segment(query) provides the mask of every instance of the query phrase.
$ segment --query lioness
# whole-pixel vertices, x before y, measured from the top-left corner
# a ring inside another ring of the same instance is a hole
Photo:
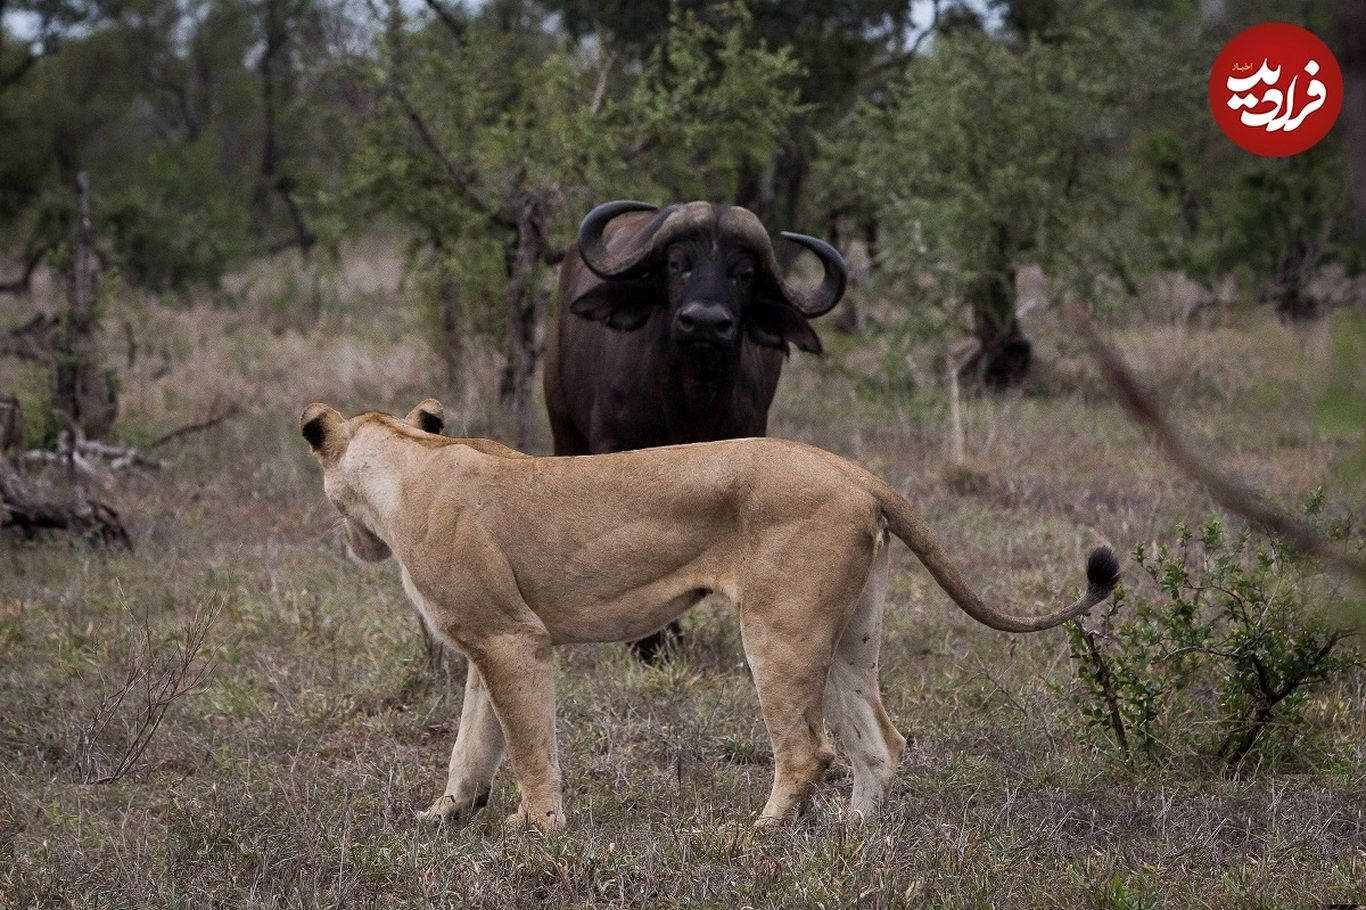
[[[659,629],[714,592],[739,606],[742,638],[774,754],[774,780],[758,824],[775,823],[799,808],[834,756],[824,728],[827,715],[852,757],[852,811],[868,818],[883,799],[905,744],[879,700],[878,664],[890,531],[906,543],[947,593],[968,615],[997,630],[1020,632],[1048,629],[1080,614],[1107,597],[1118,579],[1118,563],[1110,548],[1094,549],[1087,562],[1088,588],[1079,601],[1040,618],[1013,617],[985,604],[905,497],[859,466],[815,447],[778,439],[753,438],[576,457],[530,457],[490,441],[441,437],[442,405],[429,398],[402,420],[372,411],[347,419],[326,404],[310,404],[301,415],[301,430],[323,468],[325,493],[344,518],[349,548],[362,561],[397,557],[405,590],[433,632],[469,657],[465,697],[445,792],[422,816],[466,819],[483,806],[506,750],[517,779],[521,802],[508,823],[554,831],[565,825],[555,733],[552,645],[566,643],[631,641]]]

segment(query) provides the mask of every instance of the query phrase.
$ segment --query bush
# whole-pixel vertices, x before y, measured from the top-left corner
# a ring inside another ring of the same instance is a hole
[[[1349,634],[1333,627],[1331,618],[1347,597],[1340,584],[1317,563],[1294,553],[1276,539],[1257,539],[1249,532],[1231,536],[1219,518],[1210,518],[1196,535],[1184,524],[1177,526],[1175,545],[1137,546],[1132,556],[1156,587],[1156,596],[1140,599],[1119,591],[1094,630],[1075,622],[1068,625],[1071,655],[1080,685],[1073,694],[1085,726],[1102,734],[1128,760],[1166,761],[1186,753],[1214,758],[1227,770],[1236,770],[1250,754],[1293,742],[1307,731],[1305,707],[1325,683],[1360,661],[1360,654],[1349,647]],[[1360,550],[1366,543],[1347,523],[1327,531],[1346,545]],[[1322,524],[1322,493],[1313,496],[1306,511]]]
[[[219,174],[217,143],[206,137],[188,145],[167,144],[154,151],[148,158],[148,172],[143,183],[115,196],[108,209],[107,221],[113,235],[115,254],[124,273],[138,285],[155,291],[181,290],[198,284],[216,288],[227,270],[245,257],[249,245],[247,209],[235,195]]]

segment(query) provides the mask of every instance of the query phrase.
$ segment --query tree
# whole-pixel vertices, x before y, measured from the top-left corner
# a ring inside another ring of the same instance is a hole
[[[108,432],[117,413],[117,393],[113,375],[103,368],[98,339],[99,322],[93,228],[90,216],[90,186],[88,174],[81,172],[75,177],[76,207],[76,228],[72,247],[68,310],[63,320],[52,364],[52,409],[84,435],[99,438]]]
[[[0,282],[0,290],[25,291],[34,270],[65,246],[74,218],[69,189],[76,172],[86,170],[98,188],[92,217],[103,243],[100,252],[129,281],[158,291],[216,284],[226,270],[255,252],[311,246],[317,232],[305,220],[309,203],[340,171],[340,159],[348,145],[331,127],[337,119],[326,115],[347,106],[346,83],[330,65],[336,10],[307,0],[22,0],[16,6],[40,24],[32,41],[0,31],[0,131],[8,140],[0,146],[0,242],[21,252],[18,275]]]
[[[1110,17],[1089,7],[1078,11],[1046,41],[1032,37],[1016,45],[965,27],[939,39],[933,51],[891,88],[886,106],[864,105],[849,132],[854,137],[857,174],[883,202],[884,256],[894,269],[927,280],[932,301],[951,310],[965,309],[981,350],[968,370],[992,388],[1017,384],[1029,369],[1032,350],[1015,313],[1014,278],[1018,266],[1034,261],[1048,268],[1067,261],[1087,239],[1073,230],[1099,206],[1116,208],[1113,153],[1118,145],[1125,87],[1123,74],[1109,61],[1135,58],[1134,39]]]
[[[766,153],[745,155],[731,185],[713,188],[712,198],[750,207],[765,221],[774,220],[793,228],[812,217],[826,222],[845,217],[843,202],[827,207],[831,195],[823,192],[819,178],[814,180],[823,138],[837,129],[856,100],[876,93],[915,56],[911,0],[857,0],[843,3],[830,0],[753,0],[744,5],[753,27],[745,31],[746,50],[785,48],[801,72],[795,83],[797,102],[783,126],[779,143]],[[592,35],[629,61],[644,61],[660,47],[659,36],[668,30],[671,15],[683,10],[703,20],[729,14],[730,5],[709,0],[647,0],[638,3],[619,0],[549,0],[549,7],[563,14],[565,27],[576,38]]]
[[[1320,315],[1324,301],[1313,298],[1308,285],[1327,263],[1336,263],[1355,275],[1366,265],[1366,233],[1354,212],[1352,189],[1361,167],[1360,143],[1353,141],[1363,103],[1360,29],[1352,29],[1362,4],[1335,0],[1306,0],[1290,13],[1272,0],[1230,0],[1209,25],[1210,56],[1223,41],[1252,22],[1282,20],[1302,25],[1325,39],[1333,47],[1342,66],[1346,92],[1340,124],[1322,141],[1307,152],[1275,160],[1229,151],[1232,143],[1220,143],[1220,153],[1199,155],[1197,149],[1185,150],[1196,162],[1202,160],[1214,242],[1207,258],[1214,272],[1242,276],[1255,298],[1273,302],[1282,320],[1299,321]]]
[[[272,198],[278,198],[283,205],[292,232],[288,240],[271,242],[267,247],[274,252],[295,245],[306,258],[318,237],[307,224],[297,196],[300,181],[293,169],[287,167],[292,153],[298,153],[285,134],[300,136],[297,61],[303,43],[320,28],[320,11],[310,0],[261,0],[259,10],[262,47],[257,66],[260,78],[262,130],[259,175],[251,196],[259,226],[268,226],[273,220]],[[293,124],[293,129],[286,130],[285,123]]]
[[[439,273],[440,323],[500,337],[504,352],[503,400],[512,413],[517,446],[527,446],[531,435],[531,397],[549,291],[546,267],[559,261],[582,213],[607,195],[646,198],[705,198],[733,182],[747,154],[770,154],[795,103],[790,85],[797,68],[787,53],[752,49],[750,18],[738,4],[702,17],[678,12],[659,46],[636,73],[614,71],[610,49],[600,48],[595,59],[551,32],[543,10],[530,4],[507,0],[482,7],[475,13],[442,6],[443,16],[413,29],[396,5],[389,10],[382,63],[373,83],[376,100],[354,163],[352,197],[365,203],[361,211],[385,210],[403,217],[426,256],[427,268]]]
[[[1323,263],[1337,260],[1357,271],[1363,248],[1352,239],[1350,199],[1342,193],[1344,167],[1340,162],[1341,152],[1337,137],[1330,137],[1308,151],[1285,159],[1258,160],[1246,168],[1228,201],[1229,232],[1220,250],[1220,262],[1229,270],[1242,269],[1251,273],[1262,297],[1271,297],[1282,320],[1301,321],[1318,315],[1320,302],[1308,293],[1308,285]]]

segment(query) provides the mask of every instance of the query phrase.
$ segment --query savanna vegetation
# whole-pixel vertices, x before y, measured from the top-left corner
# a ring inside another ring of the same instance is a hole
[[[1255,158],[1224,139],[1208,112],[1204,80],[1219,45],[1248,24],[1278,19],[1307,25],[1335,48],[1351,90],[1362,91],[1366,25],[1350,0],[982,0],[738,3],[311,0],[3,0],[0,14],[0,906],[746,906],[1295,907],[1366,902],[1366,677],[1360,641],[1366,464],[1366,166],[1353,109],[1319,147],[1289,159]],[[746,204],[769,226],[828,237],[852,263],[852,288],[838,310],[817,322],[827,353],[790,358],[769,429],[857,459],[903,489],[975,568],[986,594],[1040,610],[1099,541],[1125,552],[1123,590],[1081,624],[1026,637],[994,633],[967,620],[898,546],[883,650],[886,705],[911,742],[883,819],[868,827],[841,817],[849,780],[838,766],[804,818],[774,832],[750,827],[768,786],[769,750],[731,613],[709,603],[688,617],[682,652],[655,668],[610,645],[559,654],[560,732],[570,830],[553,840],[501,828],[515,791],[505,772],[486,812],[464,829],[417,824],[443,777],[461,701],[462,659],[426,642],[390,563],[363,570],[349,561],[296,420],[306,401],[403,412],[429,394],[445,400],[451,434],[489,436],[540,453],[550,447],[536,380],[558,265],[587,209],[609,198]],[[1309,548],[1239,514],[1165,458],[1148,429],[1132,422],[1077,327],[1085,311],[1204,460],[1323,543]]]

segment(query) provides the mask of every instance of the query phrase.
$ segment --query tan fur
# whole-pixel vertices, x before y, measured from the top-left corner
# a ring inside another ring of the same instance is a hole
[[[906,540],[954,599],[973,615],[998,627],[1034,628],[1068,619],[1096,602],[1098,591],[1040,621],[1016,619],[984,606],[906,500],[860,467],[819,449],[779,439],[743,439],[579,457],[529,457],[490,441],[446,438],[420,431],[418,410],[441,406],[429,400],[402,421],[373,411],[347,420],[326,405],[309,405],[301,422],[326,431],[313,448],[324,470],[325,492],[345,518],[352,547],[363,558],[397,557],[407,593],[435,633],[470,658],[465,703],[444,794],[423,816],[464,819],[482,807],[506,751],[522,797],[511,822],[555,831],[564,825],[554,721],[552,646],[567,643],[630,641],[657,630],[713,592],[738,605],[744,645],[774,753],[776,774],[759,823],[777,822],[799,808],[834,756],[825,729],[827,717],[853,757],[853,811],[869,817],[884,798],[905,743],[883,708],[878,689],[880,630],[887,571],[887,529]]]

